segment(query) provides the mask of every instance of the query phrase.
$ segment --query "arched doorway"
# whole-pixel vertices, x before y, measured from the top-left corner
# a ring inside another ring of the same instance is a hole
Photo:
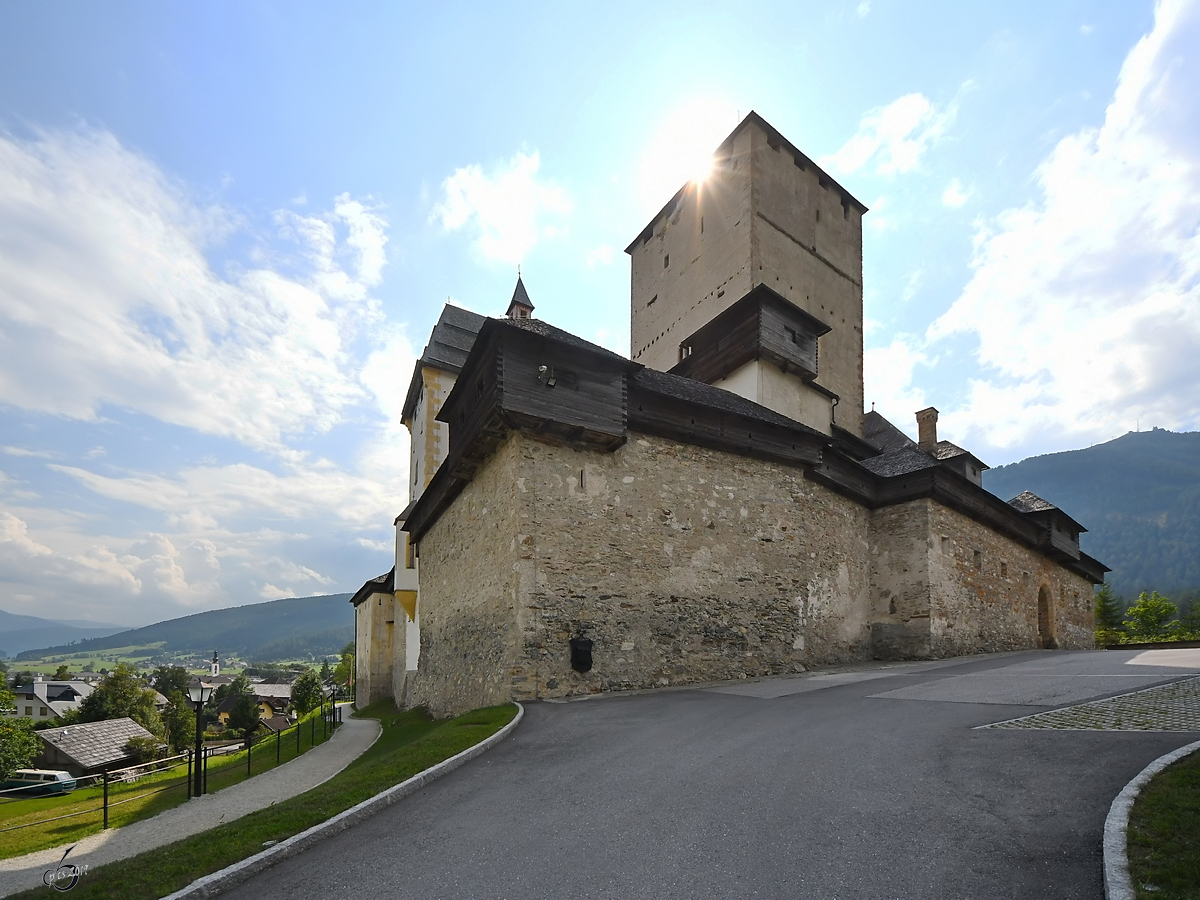
[[[1038,599],[1038,646],[1044,649],[1056,649],[1058,645],[1053,633],[1053,620],[1050,593],[1046,586],[1042,586],[1039,590]]]

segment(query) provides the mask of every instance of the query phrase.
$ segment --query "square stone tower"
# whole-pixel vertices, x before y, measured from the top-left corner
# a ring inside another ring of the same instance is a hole
[[[868,209],[755,113],[751,112],[716,150],[712,173],[702,182],[689,182],[670,200],[626,250],[632,260],[631,359],[654,369],[674,372],[728,389],[830,435],[838,427],[860,437],[863,400],[862,216]]]

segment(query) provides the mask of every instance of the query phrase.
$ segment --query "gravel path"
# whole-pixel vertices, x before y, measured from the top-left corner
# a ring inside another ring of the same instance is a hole
[[[381,731],[377,719],[351,719],[347,706],[343,723],[330,740],[286,764],[221,791],[192,800],[145,820],[89,836],[77,842],[67,860],[77,865],[95,867],[139,854],[215,827],[304,792],[333,777],[374,743]],[[0,861],[0,897],[42,885],[43,873],[59,862],[66,845]]]

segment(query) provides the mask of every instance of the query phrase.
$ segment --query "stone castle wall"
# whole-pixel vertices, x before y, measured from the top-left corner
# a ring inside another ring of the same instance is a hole
[[[882,658],[941,657],[1039,647],[1038,595],[1044,588],[1050,600],[1050,632],[1058,646],[1069,649],[1093,648],[1092,584],[1048,558],[951,509],[926,499],[876,510],[872,515],[873,611],[875,618],[872,628],[875,654]]]
[[[801,470],[632,433],[626,445],[610,455],[552,446],[522,435],[511,436],[421,542],[423,650],[412,699],[442,715],[509,699],[540,698],[802,671],[805,666],[870,658],[870,603],[866,509],[805,479]],[[581,675],[571,669],[568,639],[582,635],[594,641],[592,670]]]
[[[931,639],[935,656],[1039,648],[1038,617],[1038,592],[1045,587],[1050,597],[1051,634],[1062,649],[1093,649],[1094,641],[1093,585],[1034,550],[1025,547],[952,510],[930,502]]]

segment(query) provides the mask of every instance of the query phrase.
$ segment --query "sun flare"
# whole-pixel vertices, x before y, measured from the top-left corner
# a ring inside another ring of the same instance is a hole
[[[639,175],[639,198],[647,214],[658,210],[680,187],[689,182],[703,182],[712,172],[713,154],[719,144],[737,126],[739,111],[731,102],[711,97],[698,97],[687,101],[670,112],[653,136],[642,156]]]

